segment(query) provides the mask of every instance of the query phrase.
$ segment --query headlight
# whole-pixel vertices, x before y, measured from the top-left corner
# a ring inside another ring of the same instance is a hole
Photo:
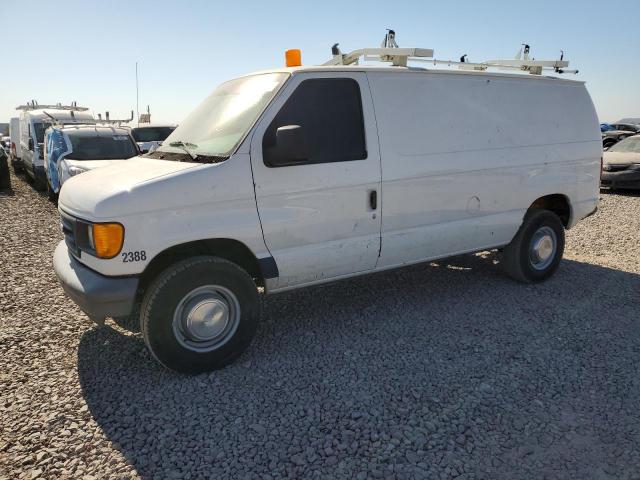
[[[68,169],[69,176],[74,176],[76,175],[84,172],[88,170],[86,169],[81,167],[75,166],[69,166]]]
[[[76,235],[76,240],[78,247],[82,250],[99,258],[106,259],[112,258],[119,254],[122,248],[124,240],[124,225],[115,222],[105,223],[87,223],[79,220]]]

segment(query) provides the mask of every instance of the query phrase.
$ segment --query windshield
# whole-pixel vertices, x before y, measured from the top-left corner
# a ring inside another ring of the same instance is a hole
[[[143,142],[164,141],[175,129],[175,127],[142,127],[140,128],[132,128],[131,133],[133,137],[136,142]]]
[[[623,152],[640,153],[640,136],[636,136],[632,137],[629,137],[617,143],[608,150],[610,152]]]
[[[72,152],[66,157],[75,160],[100,160],[127,159],[138,155],[137,149],[131,138],[127,135],[91,136],[81,136],[69,134],[69,138],[72,145]]]
[[[51,126],[51,123],[34,123],[33,125],[36,138],[36,143],[43,143],[44,141],[44,134],[46,129]]]
[[[190,152],[195,155],[212,156],[228,156],[243,138],[289,75],[285,73],[271,73],[249,76],[223,83],[183,121],[156,152],[186,153],[184,148],[169,145],[180,141],[182,145],[187,145]]]

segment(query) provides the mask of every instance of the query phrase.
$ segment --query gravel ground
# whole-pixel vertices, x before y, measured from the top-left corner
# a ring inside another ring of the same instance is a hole
[[[13,196],[0,196],[0,366],[0,478],[442,478],[492,479],[539,478],[611,479],[640,477],[640,315],[640,196],[602,194],[601,210],[569,233],[566,258],[557,274],[545,284],[532,286],[515,283],[501,274],[494,253],[471,255],[267,298],[264,321],[252,346],[233,366],[211,374],[188,378],[163,370],[149,357],[133,322],[94,327],[59,288],[51,266],[52,251],[61,237],[55,208],[21,178],[13,177]]]

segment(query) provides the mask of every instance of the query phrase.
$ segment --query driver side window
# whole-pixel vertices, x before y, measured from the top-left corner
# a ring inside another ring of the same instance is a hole
[[[269,167],[285,166],[289,164],[273,161],[278,154],[276,133],[279,127],[295,125],[301,127],[307,154],[303,161],[293,162],[289,165],[299,165],[360,160],[367,158],[361,96],[359,85],[354,79],[344,78],[320,78],[305,80],[298,86],[267,128],[262,143],[264,164]]]

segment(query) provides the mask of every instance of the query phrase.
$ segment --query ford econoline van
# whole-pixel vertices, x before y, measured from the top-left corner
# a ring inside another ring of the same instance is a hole
[[[223,83],[191,113],[155,152],[69,179],[60,191],[59,210],[65,238],[54,251],[55,270],[67,294],[95,321],[137,313],[146,345],[160,363],[179,372],[200,372],[222,367],[238,356],[250,343],[261,316],[261,296],[474,251],[500,248],[505,272],[521,282],[542,282],[558,269],[563,254],[565,231],[597,209],[602,148],[597,115],[584,83],[538,75],[353,65],[284,68],[248,75]]]

